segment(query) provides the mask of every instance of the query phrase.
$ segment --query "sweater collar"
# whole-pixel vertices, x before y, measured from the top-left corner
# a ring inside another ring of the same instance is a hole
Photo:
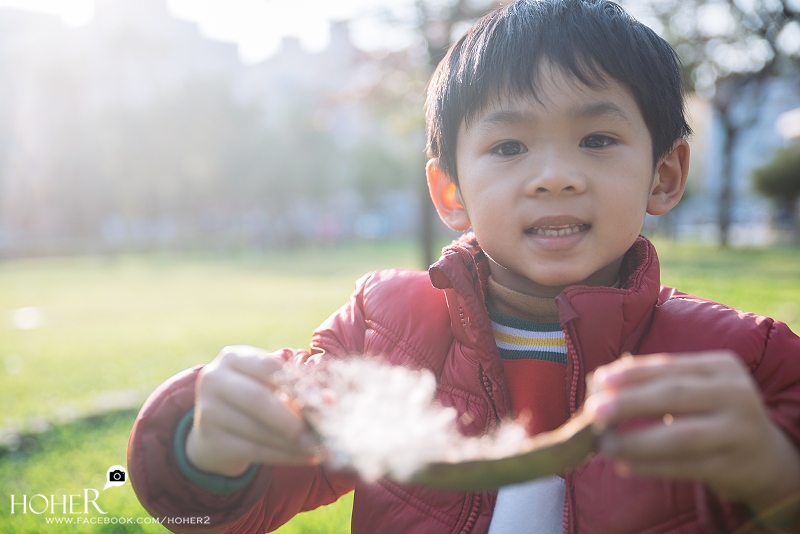
[[[498,283],[490,276],[488,280],[488,301],[495,310],[505,315],[531,322],[544,323],[559,322],[559,311],[554,298],[533,296],[515,291]]]

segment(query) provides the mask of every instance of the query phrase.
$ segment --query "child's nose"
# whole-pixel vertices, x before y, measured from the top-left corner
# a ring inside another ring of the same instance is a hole
[[[574,158],[570,159],[567,154],[556,148],[541,151],[541,157],[531,158],[531,168],[529,176],[525,184],[525,194],[530,195],[554,195],[575,194],[583,192],[586,188],[586,182],[585,177],[575,163]]]

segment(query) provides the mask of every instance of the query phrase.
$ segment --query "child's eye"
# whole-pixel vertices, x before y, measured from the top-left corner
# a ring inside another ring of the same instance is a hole
[[[581,140],[580,146],[584,148],[602,148],[617,144],[616,141],[610,137],[605,135],[597,135],[590,135],[586,137]]]
[[[508,141],[502,143],[493,149],[491,153],[503,156],[513,156],[521,154],[527,151],[526,147],[520,143],[515,141]]]

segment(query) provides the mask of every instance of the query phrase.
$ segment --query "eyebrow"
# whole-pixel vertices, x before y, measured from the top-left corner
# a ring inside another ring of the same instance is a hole
[[[582,118],[586,117],[591,118],[604,116],[619,119],[630,124],[633,122],[631,119],[620,107],[613,103],[608,101],[602,101],[582,106],[572,110],[571,114],[576,117]]]
[[[491,113],[479,121],[478,126],[487,126],[513,124],[523,122],[530,118],[527,114],[518,111],[510,110],[498,110]]]
[[[608,101],[601,101],[574,108],[570,111],[570,115],[579,118],[609,117],[618,119],[631,124],[634,122],[628,116],[620,107],[613,103]],[[498,110],[491,113],[479,121],[477,126],[486,127],[497,125],[504,125],[521,123],[531,119],[529,114],[514,110]]]

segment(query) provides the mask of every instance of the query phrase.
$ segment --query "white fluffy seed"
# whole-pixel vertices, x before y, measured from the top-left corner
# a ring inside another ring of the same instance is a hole
[[[437,381],[429,371],[414,371],[403,367],[391,365],[374,358],[352,358],[328,361],[322,364],[299,367],[288,364],[276,377],[276,382],[293,396],[320,437],[328,455],[328,462],[335,467],[352,467],[368,482],[386,475],[401,481],[406,480],[427,464],[444,461],[463,461],[484,458],[498,458],[516,453],[524,447],[528,435],[523,426],[513,422],[505,422],[494,436],[468,438],[461,435],[456,424],[456,409],[444,407],[434,401]]]

